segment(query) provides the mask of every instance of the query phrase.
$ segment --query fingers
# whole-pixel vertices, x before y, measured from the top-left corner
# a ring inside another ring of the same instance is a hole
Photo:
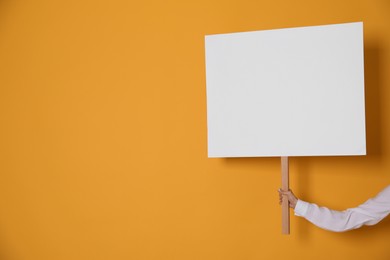
[[[290,189],[287,191],[281,190],[283,189],[278,189],[279,197],[279,204],[282,204],[283,201],[286,200],[289,202],[289,206],[292,208],[295,208],[296,202],[297,204],[298,199],[293,193]]]
[[[291,201],[292,203],[293,198],[291,190],[285,191],[279,188],[278,190],[279,196],[279,204],[282,204],[285,199],[289,202],[289,205]]]
[[[283,204],[282,203],[285,197],[288,201],[288,194],[280,189],[278,189],[279,197],[279,204]]]

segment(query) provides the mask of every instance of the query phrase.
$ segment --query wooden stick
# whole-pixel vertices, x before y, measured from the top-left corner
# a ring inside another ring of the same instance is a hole
[[[289,215],[290,211],[289,210],[289,203],[287,199],[283,199],[282,206],[282,234],[286,234],[286,235],[290,234],[290,230]],[[288,157],[281,157],[281,164],[282,184],[282,190],[287,191],[289,190],[289,164]]]

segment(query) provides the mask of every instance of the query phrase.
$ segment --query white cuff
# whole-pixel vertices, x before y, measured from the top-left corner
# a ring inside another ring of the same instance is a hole
[[[298,199],[298,200],[295,207],[294,211],[296,216],[303,216],[303,218],[306,214],[309,206],[309,203]]]

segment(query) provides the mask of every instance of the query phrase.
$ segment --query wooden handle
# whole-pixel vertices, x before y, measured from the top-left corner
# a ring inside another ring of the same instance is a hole
[[[282,205],[282,234],[286,234],[286,235],[290,234],[290,229],[289,212],[290,214],[289,208],[289,204],[288,200],[283,200]],[[281,164],[282,184],[282,190],[287,191],[289,190],[289,164],[288,157],[281,157]]]

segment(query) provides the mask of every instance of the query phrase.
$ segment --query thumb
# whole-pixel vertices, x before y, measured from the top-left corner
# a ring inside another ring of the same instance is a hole
[[[283,195],[287,195],[291,193],[290,191],[285,191],[281,189],[279,189],[279,193],[281,193]]]

